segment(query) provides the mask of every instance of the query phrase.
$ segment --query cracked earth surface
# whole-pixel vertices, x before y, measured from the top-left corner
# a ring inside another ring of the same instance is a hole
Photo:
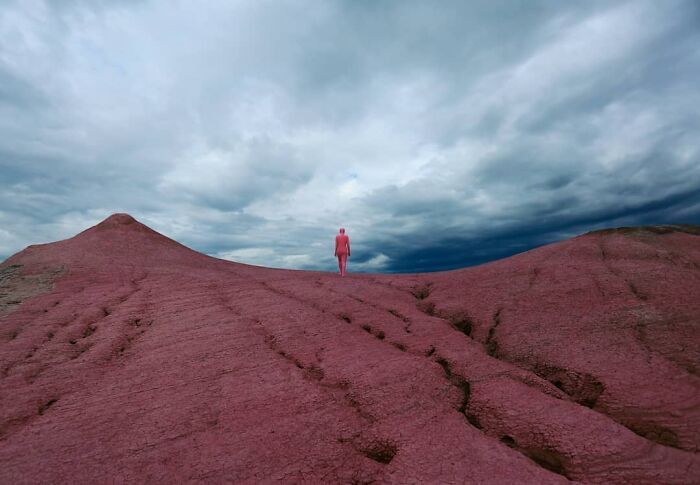
[[[654,483],[687,484],[700,482],[700,238],[689,227],[595,232],[478,267],[439,273],[399,275],[347,274],[269,269],[219,260],[197,253],[147,228],[126,214],[117,214],[69,240],[29,247],[0,264],[0,482],[5,483],[390,483]]]

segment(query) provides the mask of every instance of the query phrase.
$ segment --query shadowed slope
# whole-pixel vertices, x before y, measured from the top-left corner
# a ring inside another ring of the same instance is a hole
[[[0,265],[14,280],[1,280],[4,294],[17,293],[17,279],[52,271],[42,284],[0,316],[0,459],[4,480],[21,483],[111,481],[180,482],[184,481],[394,483],[559,483],[570,479],[594,483],[694,483],[700,476],[698,456],[698,307],[700,255],[697,236],[677,232],[661,235],[590,234],[477,268],[421,275],[350,275],[343,279],[331,273],[267,269],[209,258],[161,235],[123,214],[118,214],[66,241],[29,247]]]

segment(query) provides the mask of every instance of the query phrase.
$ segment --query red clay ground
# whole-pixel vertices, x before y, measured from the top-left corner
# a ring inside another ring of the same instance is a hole
[[[350,274],[344,279],[333,273],[268,269],[214,259],[186,248],[120,213],[68,240],[29,247],[0,264],[0,482],[5,483],[453,483],[629,483],[700,484],[700,239],[697,227],[644,228],[592,233],[482,266],[440,273],[405,275]]]

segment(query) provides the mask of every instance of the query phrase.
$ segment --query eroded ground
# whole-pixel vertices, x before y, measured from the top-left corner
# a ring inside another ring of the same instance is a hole
[[[217,260],[195,253],[120,214],[70,240],[29,248],[2,264],[2,275],[39,268],[67,268],[50,291],[40,292],[0,318],[0,461],[4,480],[14,483],[89,482],[382,483],[694,483],[700,482],[699,435],[700,278],[698,237],[683,231],[590,234],[487,265],[451,272],[416,275],[350,275],[265,269]]]

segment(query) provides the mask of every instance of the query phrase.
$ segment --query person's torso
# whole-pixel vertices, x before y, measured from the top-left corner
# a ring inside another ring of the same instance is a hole
[[[343,254],[348,252],[347,245],[348,245],[349,237],[344,234],[340,234],[336,236],[336,247],[337,253],[339,253]]]

